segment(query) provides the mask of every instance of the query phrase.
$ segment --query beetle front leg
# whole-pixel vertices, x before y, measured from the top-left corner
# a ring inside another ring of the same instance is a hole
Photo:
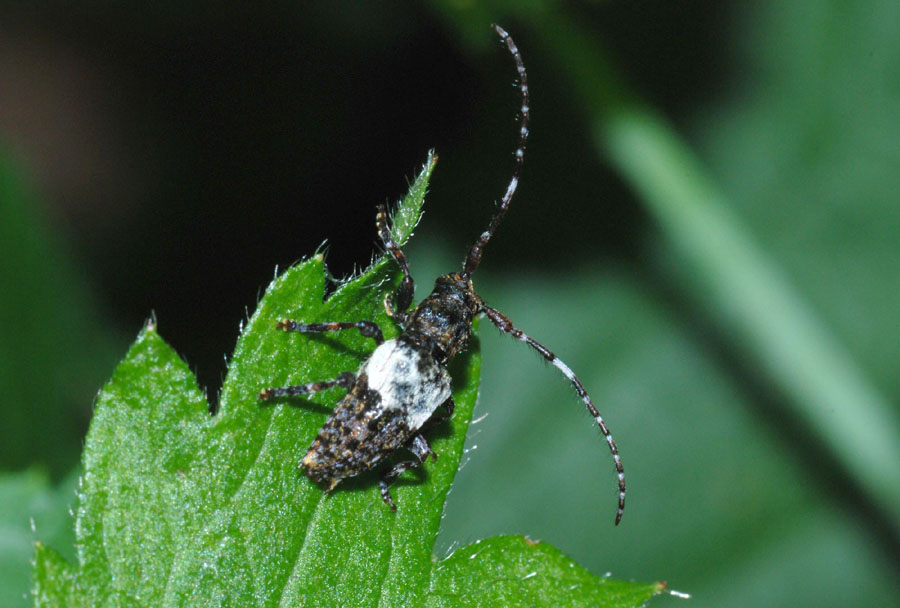
[[[387,314],[394,320],[402,325],[406,319],[407,311],[412,303],[414,292],[414,284],[405,255],[397,243],[393,240],[388,225],[386,207],[379,204],[376,219],[376,225],[379,236],[385,248],[397,264],[404,276],[396,294],[386,296],[384,303]]]

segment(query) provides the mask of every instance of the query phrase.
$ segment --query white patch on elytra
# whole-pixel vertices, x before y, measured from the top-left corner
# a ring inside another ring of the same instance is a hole
[[[368,388],[378,393],[381,398],[381,407],[388,409],[398,409],[405,412],[406,422],[411,432],[417,431],[432,415],[436,409],[450,397],[450,378],[448,373],[425,353],[403,342],[393,339],[385,342],[378,347],[360,369],[360,375],[366,374],[368,378]]]

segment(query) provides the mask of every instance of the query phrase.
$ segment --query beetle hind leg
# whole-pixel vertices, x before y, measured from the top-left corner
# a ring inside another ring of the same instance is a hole
[[[383,473],[379,482],[379,486],[382,498],[392,511],[396,512],[397,508],[391,496],[389,488],[400,475],[405,472],[423,465],[429,454],[435,459],[438,457],[421,434],[415,434],[406,446],[413,454],[417,459],[400,462],[395,465]]]

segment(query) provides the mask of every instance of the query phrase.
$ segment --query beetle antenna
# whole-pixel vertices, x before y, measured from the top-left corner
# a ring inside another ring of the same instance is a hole
[[[520,52],[510,35],[502,28],[496,24],[492,26],[506,44],[515,61],[519,77],[519,86],[521,93],[520,124],[518,146],[515,152],[516,162],[512,177],[498,208],[491,221],[488,228],[472,246],[466,259],[463,271],[463,276],[470,277],[480,263],[483,249],[493,235],[497,227],[504,218],[517,187],[523,164],[525,147],[527,141],[530,110],[529,105],[529,96],[526,71]]]

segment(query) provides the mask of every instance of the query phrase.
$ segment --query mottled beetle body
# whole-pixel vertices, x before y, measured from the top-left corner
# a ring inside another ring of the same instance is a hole
[[[500,26],[493,26],[514,57],[519,75],[522,100],[519,139],[513,176],[488,228],[471,247],[462,270],[438,277],[431,294],[411,310],[414,285],[405,256],[390,234],[386,209],[380,205],[376,219],[379,237],[404,276],[397,293],[384,299],[387,313],[403,330],[398,338],[385,341],[381,329],[372,321],[315,323],[305,324],[290,320],[281,321],[276,326],[285,331],[320,332],[358,329],[362,335],[375,340],[377,347],[356,373],[344,372],[334,380],[263,390],[258,397],[263,400],[284,396],[299,396],[338,386],[348,391],[317,435],[301,463],[310,478],[331,492],[343,479],[358,475],[375,467],[400,447],[409,450],[416,459],[399,462],[385,470],[379,483],[382,497],[392,510],[397,510],[388,488],[401,473],[424,464],[428,454],[436,458],[422,433],[423,428],[451,417],[454,408],[446,366],[453,357],[467,348],[475,317],[482,313],[500,330],[531,346],[566,376],[601,429],[613,456],[618,476],[619,491],[616,525],[622,517],[625,498],[625,476],[618,450],[606,425],[581,383],[570,368],[545,347],[519,330],[500,312],[486,305],[474,289],[471,279],[480,262],[483,249],[504,217],[517,187],[523,161],[530,113],[527,79],[521,56],[510,36]]]
[[[348,393],[338,404],[333,414],[319,432],[301,463],[311,478],[331,490],[344,478],[354,476],[369,470],[394,450],[407,444],[410,438],[421,429],[439,407],[450,399],[450,379],[445,369],[434,360],[428,352],[406,338],[402,337],[381,343],[359,370],[355,382]]]

